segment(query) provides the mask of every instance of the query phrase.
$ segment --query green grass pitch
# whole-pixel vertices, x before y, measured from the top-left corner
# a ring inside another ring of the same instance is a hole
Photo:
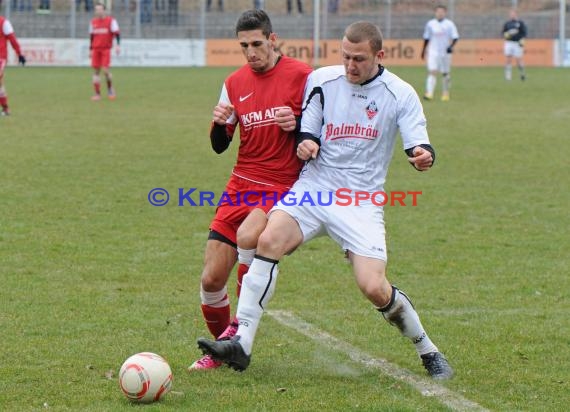
[[[152,351],[167,357],[174,373],[173,391],[162,403],[144,407],[145,411],[289,410],[435,411],[447,409],[436,397],[426,397],[406,384],[350,360],[343,351],[326,348],[266,315],[260,327],[251,367],[241,375],[226,368],[209,373],[187,374],[186,367],[199,356],[194,340],[207,334],[200,315],[198,288],[208,224],[214,213],[214,207],[178,207],[173,199],[166,207],[152,207],[146,199],[150,189],[163,186],[175,197],[178,187],[221,192],[232,168],[238,144],[234,142],[228,152],[217,156],[208,145],[209,120],[227,69],[114,69],[117,101],[91,102],[90,69],[9,68],[5,74],[13,116],[0,120],[0,410],[133,411],[118,389],[117,374],[122,361],[135,352]],[[568,122],[570,116],[568,71],[553,69],[528,69],[528,81],[505,82],[498,69],[455,69],[451,103],[436,101],[424,104],[431,140],[437,151],[436,167],[423,175],[412,170],[398,145],[389,173],[387,190],[422,190],[416,207],[386,207],[390,279],[412,297],[430,336],[448,356],[457,373],[444,387],[490,410],[563,410],[568,407],[570,343],[569,213]],[[424,372],[412,346],[381,318],[359,293],[340,249],[329,239],[317,239],[283,260],[277,290],[269,309],[282,309],[373,356],[385,359],[422,377]],[[423,68],[390,68],[423,92]],[[233,299],[235,277],[230,284]]]

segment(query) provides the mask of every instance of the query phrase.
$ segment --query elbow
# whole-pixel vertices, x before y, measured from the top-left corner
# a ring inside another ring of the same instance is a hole
[[[224,152],[229,146],[229,141],[225,141],[213,140],[211,142],[211,146],[213,150],[216,154],[220,154]]]
[[[226,149],[227,148],[223,147],[212,145],[212,147],[213,151],[217,154],[219,154],[223,153]]]

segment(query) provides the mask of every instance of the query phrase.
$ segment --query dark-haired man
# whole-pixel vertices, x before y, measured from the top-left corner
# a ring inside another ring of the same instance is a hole
[[[289,190],[298,176],[302,164],[295,154],[295,137],[298,130],[303,96],[306,80],[312,68],[304,63],[278,54],[276,50],[277,37],[273,30],[269,16],[262,10],[248,10],[240,16],[236,25],[236,35],[247,64],[232,74],[225,80],[218,103],[214,109],[210,136],[212,147],[216,153],[222,153],[230,144],[237,125],[241,134],[237,162],[224,191],[232,199],[220,205],[212,222],[206,248],[200,291],[202,312],[208,328],[216,339],[229,339],[236,333],[237,322],[230,323],[230,304],[227,291],[227,282],[231,271],[238,260],[238,297],[242,279],[254,257],[258,237],[267,223],[267,213],[280,197]],[[207,355],[192,364],[188,370],[214,369],[222,364]],[[240,194],[249,193],[247,201],[239,201]]]
[[[274,292],[278,273],[278,262],[286,254],[317,236],[328,235],[342,247],[352,265],[356,282],[362,292],[385,319],[412,342],[428,373],[435,379],[449,379],[453,372],[446,359],[427,335],[409,298],[386,279],[387,257],[383,209],[372,201],[372,193],[382,191],[399,129],[409,162],[419,171],[427,171],[433,164],[436,155],[427,136],[426,121],[419,98],[413,88],[381,65],[384,54],[381,31],[369,22],[357,22],[347,26],[341,47],[344,66],[322,67],[311,74],[307,83],[297,156],[307,162],[290,193],[273,208],[266,227],[259,237],[256,255],[244,280],[237,310],[238,330],[232,340],[222,341],[198,340],[199,347],[206,353],[240,371],[246,369],[250,362],[254,338],[262,315]],[[359,191],[359,197],[348,204],[335,195],[340,187]],[[305,199],[318,199],[323,192],[332,194],[334,200],[328,205],[312,204]]]
[[[106,13],[106,8],[104,4],[100,3],[95,5],[94,13],[95,17],[91,21],[89,28],[90,38],[90,53],[91,63],[94,73],[92,81],[95,93],[92,97],[93,102],[101,99],[101,84],[100,73],[102,69],[105,76],[107,85],[108,97],[110,100],[114,100],[116,96],[112,83],[112,75],[109,69],[111,61],[111,50],[113,47],[113,39],[116,38],[116,44],[115,51],[118,55],[120,51],[120,30],[116,19]]]

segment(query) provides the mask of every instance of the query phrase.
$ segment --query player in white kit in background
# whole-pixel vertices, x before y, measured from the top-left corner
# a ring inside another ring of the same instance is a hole
[[[449,101],[450,97],[451,76],[450,76],[453,48],[459,39],[459,35],[455,24],[450,20],[446,18],[447,11],[446,7],[442,5],[438,5],[435,9],[435,18],[428,21],[425,27],[423,36],[424,42],[423,48],[421,54],[423,60],[427,49],[427,63],[428,75],[426,81],[426,87],[424,97],[427,100],[432,100],[434,96],[438,73],[442,73],[442,90],[441,101]]]
[[[425,116],[418,96],[412,87],[381,65],[384,54],[380,30],[372,23],[356,22],[347,27],[342,43],[343,65],[320,68],[308,77],[297,155],[307,162],[288,196],[272,208],[267,226],[259,238],[256,256],[243,282],[237,313],[239,327],[235,337],[226,341],[197,340],[199,347],[206,353],[240,371],[249,367],[254,339],[262,315],[274,292],[280,259],[314,237],[328,235],[344,249],[352,266],[356,282],[362,292],[385,319],[411,341],[429,374],[435,379],[447,379],[453,375],[453,370],[426,333],[410,300],[403,292],[392,286],[386,277],[387,252],[382,208],[370,202],[341,206],[333,202],[329,205],[299,204],[299,198],[308,194],[315,200],[321,192],[331,193],[340,188],[369,192],[382,191],[399,129],[409,162],[419,171],[429,170],[435,159],[435,153],[428,139]]]

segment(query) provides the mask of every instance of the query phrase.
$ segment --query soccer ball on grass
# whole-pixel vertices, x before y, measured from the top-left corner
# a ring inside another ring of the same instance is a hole
[[[172,373],[169,365],[164,358],[154,353],[148,352],[142,352],[131,356],[124,362],[120,369],[119,376],[119,381],[120,387],[124,395],[131,401],[137,403],[148,403],[160,400],[163,397],[170,391],[172,384]]]

